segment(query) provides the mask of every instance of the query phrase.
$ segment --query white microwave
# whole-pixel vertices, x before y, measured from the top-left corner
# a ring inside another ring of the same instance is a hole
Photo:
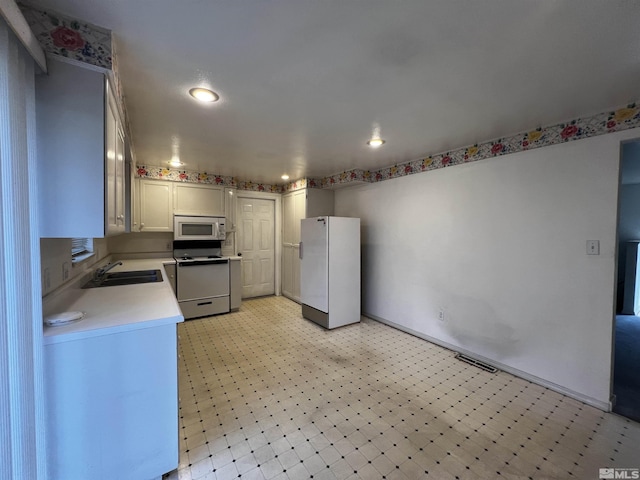
[[[225,217],[193,216],[184,216],[176,215],[174,218],[174,240],[226,240]]]

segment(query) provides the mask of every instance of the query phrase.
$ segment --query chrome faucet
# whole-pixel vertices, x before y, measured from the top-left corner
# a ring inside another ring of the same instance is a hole
[[[123,261],[119,261],[117,262],[108,264],[105,266],[97,269],[94,273],[94,279],[99,279],[105,275],[108,271],[115,267],[119,265],[123,265]]]

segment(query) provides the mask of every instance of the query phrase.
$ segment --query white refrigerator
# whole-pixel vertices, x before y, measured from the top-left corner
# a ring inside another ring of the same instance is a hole
[[[360,321],[361,293],[360,218],[323,216],[301,220],[301,238],[300,247],[301,277],[300,282],[302,310],[303,316],[328,329],[334,328]]]

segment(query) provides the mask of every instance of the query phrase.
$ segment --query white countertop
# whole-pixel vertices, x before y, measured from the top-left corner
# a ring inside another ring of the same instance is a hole
[[[81,311],[86,313],[83,319],[66,325],[52,327],[44,326],[44,345],[77,340],[92,337],[175,323],[184,322],[183,317],[163,266],[164,263],[175,263],[172,258],[163,259],[121,260],[123,264],[112,269],[111,272],[153,269],[160,269],[163,276],[163,282],[84,289],[80,289],[84,282],[80,280],[52,302],[45,310],[48,314],[69,311]]]

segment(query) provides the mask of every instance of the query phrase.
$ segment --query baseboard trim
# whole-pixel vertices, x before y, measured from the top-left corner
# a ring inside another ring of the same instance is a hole
[[[369,313],[363,312],[362,315],[379,322],[440,346],[449,350],[462,353],[476,359],[494,366],[499,369],[513,375],[562,394],[606,412],[612,412],[612,401],[604,402],[564,387],[518,369],[509,366],[483,356],[471,351],[430,336]]]

